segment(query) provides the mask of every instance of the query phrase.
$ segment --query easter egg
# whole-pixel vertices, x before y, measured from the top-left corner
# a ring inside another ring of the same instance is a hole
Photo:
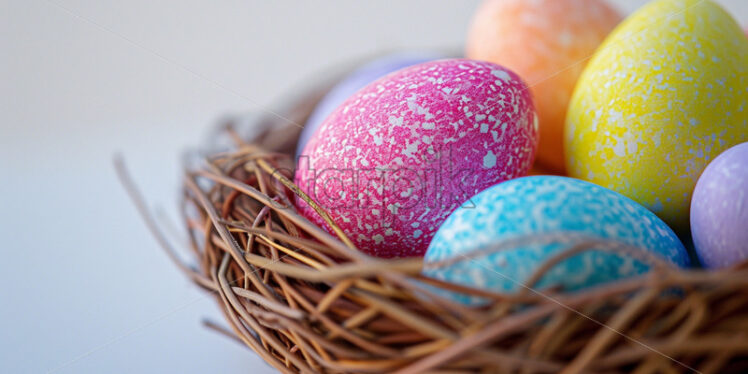
[[[690,197],[697,180],[708,162],[725,149],[748,139],[748,41],[737,24],[721,7],[709,0],[658,0],[648,4],[629,17],[614,30],[593,57],[579,80],[569,107],[565,140],[569,175],[590,181],[628,196],[656,213],[680,234],[688,231]]]
[[[539,116],[540,137],[537,158],[537,163],[548,169],[560,173],[564,172],[563,132],[567,107],[575,85],[589,57],[622,18],[618,12],[601,0],[485,0],[475,13],[467,40],[466,57],[497,63],[515,71],[527,81],[533,94],[535,106]]]
[[[693,192],[690,215],[692,235],[696,252],[703,265],[709,268],[719,268],[729,266],[748,259],[748,143],[743,143],[727,150],[714,159],[706,168],[700,177]]]
[[[511,180],[494,186],[473,197],[450,215],[435,235],[425,255],[423,273],[430,277],[465,286],[499,292],[515,292],[528,287],[541,290],[550,287],[560,287],[565,291],[573,291],[644,273],[651,267],[648,258],[595,248],[568,257],[555,265],[535,284],[525,284],[545,261],[587,238],[606,239],[638,248],[646,255],[655,256],[677,266],[686,266],[689,262],[687,252],[673,231],[653,213],[630,199],[610,190],[588,182],[561,176],[531,176]],[[553,241],[518,243],[511,247],[491,252],[490,249],[502,243],[520,238],[541,238],[545,235],[558,235]],[[442,290],[445,296],[467,304],[481,304],[482,298]],[[448,261],[446,266],[437,266],[441,261]],[[470,255],[474,251],[481,251],[479,255]]]
[[[433,234],[449,213],[470,196],[496,183],[523,175],[531,168],[537,143],[537,123],[531,96],[517,74],[492,63],[462,59],[449,59],[424,63],[400,70],[371,83],[348,99],[326,119],[304,149],[295,176],[296,184],[319,204],[357,247],[366,253],[382,257],[406,257],[423,255]],[[302,200],[297,200],[299,211],[310,220],[331,229],[316,211]]]
[[[385,75],[403,68],[424,62],[442,58],[435,54],[411,52],[401,52],[384,56],[369,62],[356,69],[338,83],[322,98],[308,118],[300,135],[296,153],[297,158],[309,139],[326,117],[351,95],[368,84]]]

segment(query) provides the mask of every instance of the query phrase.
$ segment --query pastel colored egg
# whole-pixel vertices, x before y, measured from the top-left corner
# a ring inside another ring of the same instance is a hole
[[[552,171],[544,168],[536,164],[530,169],[530,171],[526,174],[530,176],[537,175],[557,175]]]
[[[449,213],[470,196],[496,183],[526,174],[533,162],[537,141],[537,120],[530,95],[521,79],[513,72],[492,63],[462,59],[450,59],[419,64],[388,75],[370,84],[347,100],[326,119],[304,149],[295,176],[296,183],[329,213],[332,219],[361,250],[369,254],[384,257],[422,256],[433,234]],[[329,228],[318,214],[301,200],[297,200],[300,212],[312,221]]]
[[[567,107],[575,85],[588,59],[608,34],[622,20],[620,14],[603,0],[485,0],[475,13],[467,40],[466,57],[498,63],[516,72],[527,81],[530,86],[539,116],[540,134],[537,162],[546,168],[558,173],[564,173],[563,131]]]
[[[748,259],[748,143],[743,143],[727,150],[712,161],[706,168],[698,180],[692,197],[690,214],[692,235],[697,255],[705,267],[712,268],[726,267]]]
[[[359,67],[334,86],[319,102],[305,124],[300,136],[297,146],[296,156],[298,157],[312,135],[327,116],[331,113],[343,102],[357,91],[373,81],[390,73],[406,67],[441,58],[442,57],[432,53],[402,52],[384,56],[369,62]]]
[[[430,277],[465,286],[499,292],[511,293],[528,288],[540,290],[558,286],[564,291],[574,291],[647,272],[651,265],[647,256],[655,256],[678,266],[688,266],[689,260],[685,248],[670,228],[650,211],[622,195],[588,182],[561,176],[530,176],[505,182],[492,187],[473,197],[450,215],[435,235],[425,256],[423,273]],[[565,259],[554,266],[534,285],[526,284],[538,268],[552,257],[587,239],[604,239],[640,248],[646,256],[633,256],[624,252],[606,251],[600,248],[593,248]],[[446,291],[436,291],[459,302],[474,305],[484,302],[482,298]],[[541,238],[545,235],[556,235],[554,240],[543,242],[519,243],[520,238]],[[491,253],[491,249],[508,241],[516,241],[515,246]],[[450,262],[445,266],[436,266],[441,261]],[[479,255],[470,254],[475,251],[481,251]],[[463,258],[456,262],[446,261]]]
[[[579,81],[569,108],[566,132],[567,164],[570,176],[588,180],[626,195],[653,211],[678,232],[684,234],[688,231],[689,209],[691,194],[699,176],[710,160],[729,147],[748,140],[748,41],[737,24],[720,6],[709,0],[658,0],[648,4],[626,19],[608,38],[592,58]]]

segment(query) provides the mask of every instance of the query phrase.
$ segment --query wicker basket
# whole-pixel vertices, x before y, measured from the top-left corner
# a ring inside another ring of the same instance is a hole
[[[258,120],[264,130],[248,144],[230,125],[223,131],[235,142],[235,149],[210,155],[202,167],[188,170],[185,175],[183,214],[190,234],[190,250],[197,264],[194,268],[176,261],[178,265],[195,283],[215,295],[232,330],[222,330],[241,341],[283,373],[559,373],[707,373],[748,372],[748,265],[720,271],[678,270],[660,265],[644,276],[577,293],[529,292],[507,295],[458,287],[420,276],[421,259],[380,260],[358,252],[344,236],[332,236],[296,213],[290,200],[299,192],[292,182],[293,153],[300,128],[289,121],[302,124],[325,89],[306,94],[287,110]],[[487,307],[468,307],[434,295],[424,284],[479,295],[493,300]],[[551,267],[553,262],[587,249],[592,243],[579,243],[539,270],[539,274]],[[178,258],[146,214],[156,236],[174,259]]]

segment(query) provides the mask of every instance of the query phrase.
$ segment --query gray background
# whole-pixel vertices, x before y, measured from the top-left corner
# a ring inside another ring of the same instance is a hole
[[[475,1],[333,1],[323,2],[229,1],[126,1],[0,1],[0,350],[0,372],[120,373],[272,372],[269,368],[245,348],[200,326],[203,316],[222,321],[213,300],[197,290],[175,269],[148,233],[116,179],[111,162],[114,152],[122,152],[150,203],[162,206],[173,218],[179,183],[178,153],[186,147],[201,143],[216,119],[225,114],[258,111],[271,106],[286,93],[297,92],[336,64],[387,49],[460,47]],[[725,4],[744,25],[748,22],[748,1],[724,0]],[[646,2],[621,0],[614,3],[627,12]]]

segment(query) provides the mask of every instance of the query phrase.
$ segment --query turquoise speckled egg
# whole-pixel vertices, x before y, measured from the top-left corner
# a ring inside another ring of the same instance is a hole
[[[586,237],[612,240],[627,245],[645,249],[678,266],[688,266],[689,259],[685,248],[670,228],[649,210],[620,194],[591,183],[570,178],[553,176],[531,176],[503,182],[479,193],[450,215],[437,232],[426,253],[423,273],[430,277],[470,287],[499,292],[517,292],[544,262],[559,252],[571,247],[575,242],[531,243],[506,250],[488,252],[439,267],[432,266],[436,262],[466,255],[475,250],[485,250],[512,239],[542,234],[570,233]],[[539,289],[561,286],[563,290],[573,291],[647,272],[650,266],[639,257],[598,249],[583,252],[563,260],[546,273],[533,287]],[[445,295],[460,302],[473,305],[482,303],[481,298],[444,291]]]

